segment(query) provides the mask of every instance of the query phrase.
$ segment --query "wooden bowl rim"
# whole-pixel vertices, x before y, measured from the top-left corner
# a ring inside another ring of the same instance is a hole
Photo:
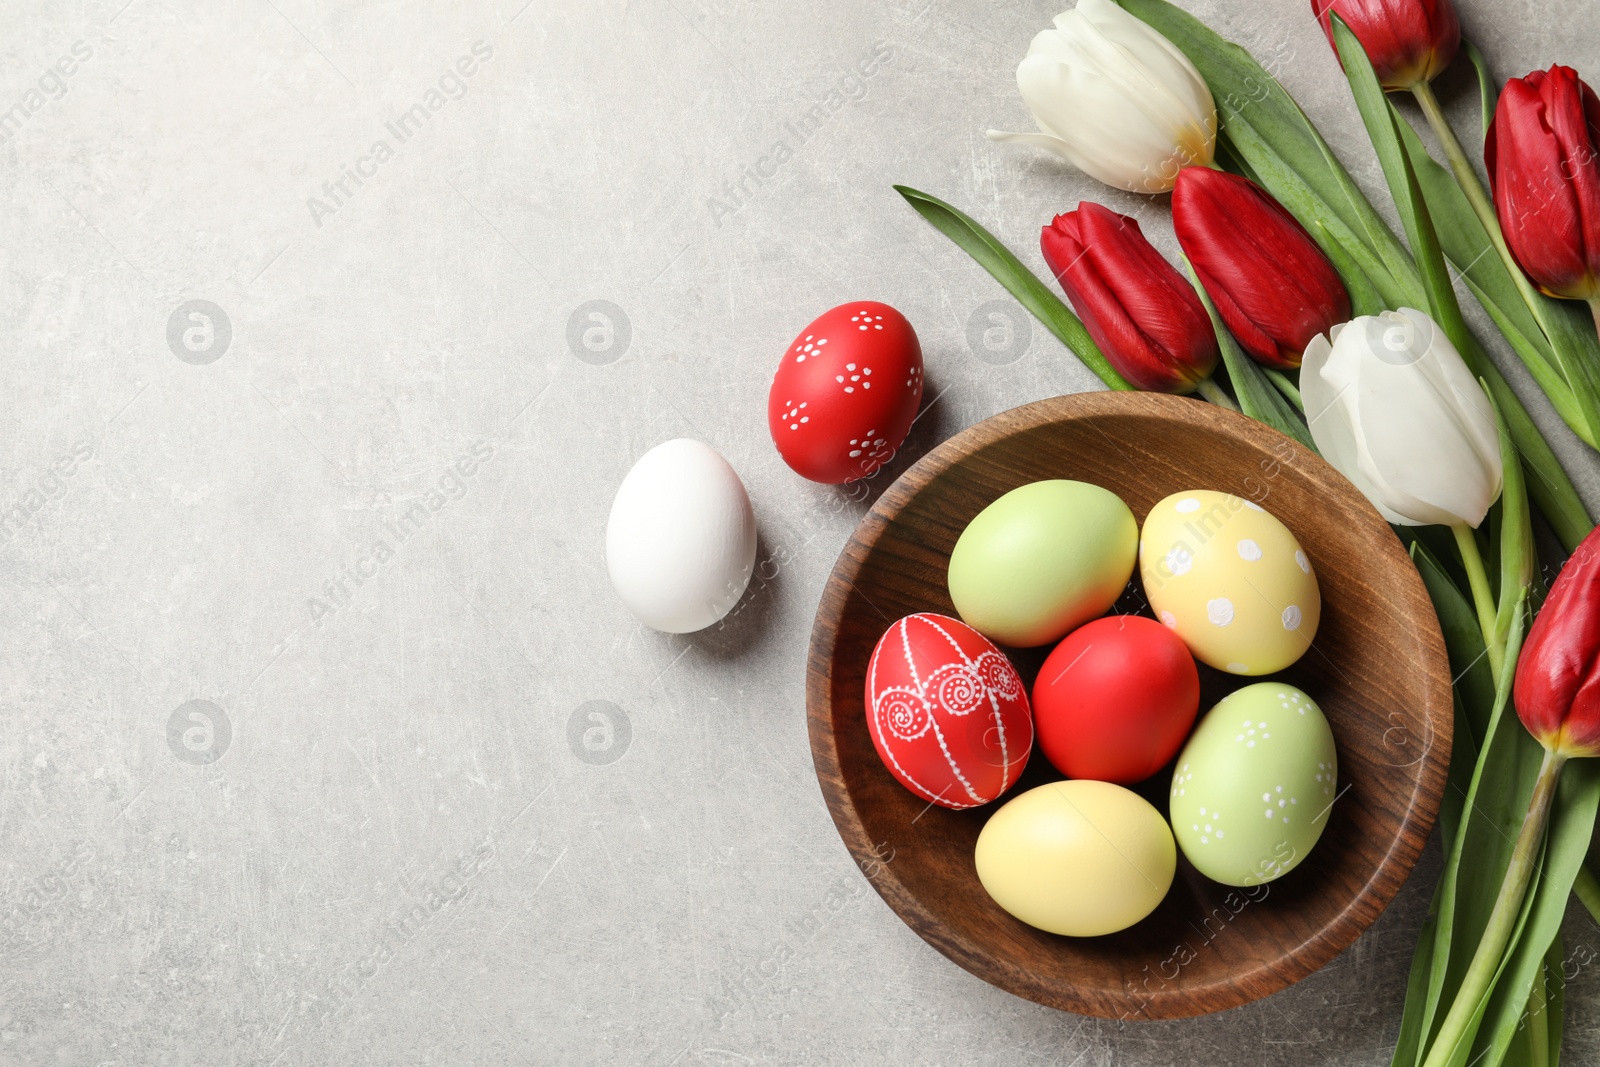
[[[1404,616],[1427,622],[1416,638],[1431,648],[1433,664],[1422,663],[1430,741],[1394,837],[1373,875],[1329,922],[1283,955],[1208,983],[1140,992],[1139,1018],[1155,1020],[1190,1017],[1238,1007],[1284,989],[1332,961],[1378,918],[1404,883],[1427,842],[1441,803],[1453,733],[1453,693],[1447,654],[1430,597],[1399,538],[1362,494],[1322,457],[1275,430],[1245,416],[1200,401],[1157,393],[1104,391],[1063,395],[1025,404],[984,419],[937,446],[901,474],[860,521],[839,556],[823,590],[812,631],[807,666],[808,730],[816,775],[837,831],[874,888],[901,920],[938,951],[974,975],[1010,993],[1057,1009],[1106,1018],[1128,1018],[1109,1009],[1102,990],[1080,992],[1035,977],[1031,972],[990,957],[984,948],[945,926],[899,879],[891,862],[884,861],[862,823],[842,773],[832,727],[831,670],[840,620],[849,602],[849,592],[879,538],[923,488],[961,462],[1009,436],[1055,424],[1111,416],[1132,416],[1176,421],[1244,441],[1270,452],[1291,448],[1293,465],[1345,519],[1368,528],[1368,539],[1382,556],[1374,565],[1401,565],[1404,578],[1390,593]],[[826,785],[829,779],[841,783],[836,797]]]

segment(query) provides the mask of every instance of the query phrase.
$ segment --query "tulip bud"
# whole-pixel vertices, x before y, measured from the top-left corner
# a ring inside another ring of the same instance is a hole
[[[1449,65],[1459,49],[1460,23],[1450,0],[1312,0],[1312,8],[1330,42],[1334,44],[1331,15],[1338,14],[1364,48],[1384,90],[1403,90],[1433,79]]]
[[[1170,191],[1181,166],[1211,163],[1218,121],[1210,89],[1188,58],[1162,35],[1109,0],[1081,0],[1075,9],[1056,15],[1053,28],[1037,34],[1017,71],[1018,87],[1041,132],[1033,135],[987,131],[992,140],[1032,144],[1049,150],[1102,183],[1133,192],[1156,193]]]
[[[1300,386],[1312,437],[1324,457],[1362,491],[1388,522],[1405,525],[1478,526],[1501,491],[1503,470],[1495,415],[1491,402],[1441,328],[1423,312],[1404,308],[1355,319],[1312,341],[1305,350]]]
[[[1299,367],[1305,347],[1317,336],[1350,319],[1351,299],[1333,266],[1307,232],[1279,203],[1248,179],[1206,168],[1191,167],[1180,171],[1172,198],[1173,221],[1178,240],[1221,318],[1246,352],[1263,364],[1285,369]]]
[[[1513,693],[1517,714],[1527,729],[1545,748],[1564,756],[1594,756],[1600,753],[1600,528],[1586,536],[1562,569],[1529,632],[1517,665]]]
[[[1082,202],[1076,210],[1056,217],[1041,233],[1041,252],[1095,342],[1120,375],[1143,390],[1187,394],[1212,372],[1220,355],[1210,317],[1189,283],[1145,239],[1136,221],[1091,202]]]
[[[1507,82],[1485,141],[1485,158],[1497,214],[1508,247],[1525,273],[1543,291],[1551,296],[1589,300],[1600,297],[1600,118],[1600,100],[1571,68],[1558,65]]]

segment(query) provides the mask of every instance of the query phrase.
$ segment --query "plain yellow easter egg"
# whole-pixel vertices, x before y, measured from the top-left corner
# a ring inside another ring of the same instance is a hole
[[[1169,891],[1175,873],[1176,849],[1172,833],[1160,812],[1143,798],[1123,786],[1092,780],[1068,780],[1040,786],[1021,794],[996,811],[981,831],[974,854],[980,883],[999,906],[1022,922],[1052,933],[1082,937],[1110,934],[1135,924],[1153,911]]]

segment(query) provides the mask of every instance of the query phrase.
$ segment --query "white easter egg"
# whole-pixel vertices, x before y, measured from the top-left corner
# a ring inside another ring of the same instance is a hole
[[[719,453],[704,442],[678,438],[656,446],[637,461],[618,488],[607,523],[606,554],[609,576],[619,597],[638,619],[655,629],[672,634],[701,630],[723,618],[743,595],[753,571],[756,552],[755,520],[746,490],[735,471]]]

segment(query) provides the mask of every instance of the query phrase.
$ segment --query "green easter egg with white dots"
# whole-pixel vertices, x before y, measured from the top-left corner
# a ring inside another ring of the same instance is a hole
[[[1260,682],[1234,692],[1209,710],[1178,757],[1171,787],[1169,815],[1176,842],[1185,857],[1206,877],[1229,886],[1252,886],[1278,879],[1303,861],[1320,838],[1337,794],[1337,762],[1333,734],[1322,711],[1304,691],[1280,682]]]

